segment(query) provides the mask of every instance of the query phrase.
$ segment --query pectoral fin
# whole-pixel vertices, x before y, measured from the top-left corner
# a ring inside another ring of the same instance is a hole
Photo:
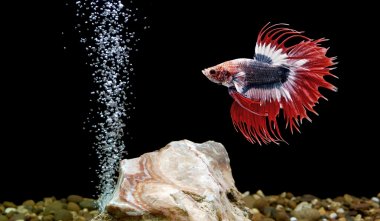
[[[246,85],[245,81],[246,77],[246,73],[244,72],[240,72],[236,74],[233,78],[233,83],[235,87],[237,92],[242,94],[244,91],[244,89]]]

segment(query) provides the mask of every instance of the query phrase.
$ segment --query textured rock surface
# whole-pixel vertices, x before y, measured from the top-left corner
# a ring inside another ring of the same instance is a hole
[[[244,221],[249,220],[250,215],[247,208],[240,202],[241,195],[236,189],[231,172],[228,155],[222,144],[211,141],[199,144],[186,140],[171,143],[158,151],[147,153],[138,158],[121,161],[119,181],[113,197],[106,207],[107,212],[116,219],[141,220],[214,221],[227,221],[231,220],[238,221]]]

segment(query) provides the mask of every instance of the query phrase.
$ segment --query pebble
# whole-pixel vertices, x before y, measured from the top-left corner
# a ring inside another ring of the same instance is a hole
[[[261,212],[257,209],[255,208],[251,208],[253,209],[250,209],[250,212],[253,214],[257,214]]]
[[[309,194],[307,194],[303,195],[300,199],[302,201],[310,202],[314,200],[315,199],[317,199],[317,197],[313,195]]]
[[[321,214],[319,215],[325,215],[326,213],[326,209],[325,211],[324,207],[322,207],[317,211]]]
[[[50,214],[42,217],[42,221],[54,221],[54,216]]]
[[[58,201],[52,201],[54,202],[50,202],[46,207],[44,211],[45,214],[53,214],[57,211],[63,208],[63,206],[64,206],[62,202]]]
[[[289,201],[287,205],[290,207],[288,208],[294,209],[297,205],[297,203],[296,202],[291,200],[292,201]]]
[[[251,195],[249,195],[241,199],[245,202],[245,205],[250,208],[254,207],[253,206],[253,204],[255,200]]]
[[[3,204],[4,207],[9,208],[16,208],[17,206],[12,202],[8,201],[4,201]]]
[[[82,208],[86,208],[90,210],[94,210],[97,209],[97,205],[95,200],[88,198],[84,198],[79,204]]]
[[[267,218],[267,217],[261,220],[262,221],[275,221],[275,220],[271,218]]]
[[[78,195],[69,195],[67,198],[68,201],[71,202],[78,203],[82,201],[83,199],[83,197]]]
[[[286,194],[286,198],[288,199],[292,199],[294,196],[292,193],[288,192]]]
[[[371,200],[377,203],[380,203],[380,199],[377,197],[372,197]]]
[[[77,218],[76,216],[75,221],[86,221],[86,219],[84,217],[80,216],[78,217]]]
[[[27,200],[23,202],[22,205],[27,206],[34,206],[35,205],[35,201],[31,200]]]
[[[259,190],[255,193],[261,197],[265,198],[265,196],[262,190]]]
[[[350,194],[346,194],[343,196],[344,200],[348,203],[351,203],[353,200],[352,196],[348,195]]]
[[[25,219],[25,215],[23,214],[15,214],[15,216],[14,214],[10,220],[18,221],[19,220],[24,221]]]
[[[4,212],[7,214],[12,212],[16,212],[17,211],[16,208],[15,208],[10,207],[6,208]]]
[[[44,201],[44,204],[45,206],[50,204],[54,202],[56,200],[55,197],[45,197],[43,201]]]
[[[328,216],[332,219],[336,219],[338,217],[337,213],[334,212],[332,213]]]
[[[274,215],[275,220],[278,221],[289,221],[289,217],[287,213],[284,211],[277,211]]]
[[[318,205],[319,204],[319,200],[320,199],[316,198],[312,200],[311,203],[313,205]]]
[[[355,204],[352,204],[351,207],[352,209],[357,210],[367,210],[372,206],[368,203],[359,203]]]
[[[69,202],[67,205],[67,209],[72,211],[76,211],[76,212],[80,211],[80,207],[77,203],[73,202]]]
[[[253,209],[254,208],[257,208],[260,212],[264,213],[264,209],[269,206],[269,204],[265,198],[261,198],[254,200],[252,204]]]
[[[99,211],[95,210],[91,211],[88,213],[92,215],[92,216],[96,216],[99,215]]]
[[[361,221],[362,219],[362,218],[361,214],[357,214],[359,215],[355,216],[354,220],[357,221]]]
[[[251,218],[251,220],[261,220],[265,218],[265,216],[260,213],[254,213]]]
[[[24,214],[30,211],[27,209],[22,205],[17,207],[17,212],[20,213],[24,213]]]
[[[8,221],[8,217],[0,214],[0,221]]]
[[[68,211],[63,209],[59,209],[56,211],[55,212],[54,216],[55,220],[69,221],[73,220],[73,215]]]
[[[294,210],[295,211],[300,211],[305,209],[309,209],[313,207],[312,206],[310,203],[306,202],[302,202],[298,204]]]
[[[297,221],[297,218],[296,217],[292,217],[291,216],[290,221]]]
[[[292,214],[295,217],[299,219],[303,219],[311,221],[318,221],[321,216],[317,209],[310,208],[304,208],[300,210],[294,210]]]
[[[272,207],[265,207],[263,210],[263,214],[267,217],[273,217],[275,215],[276,211],[276,209]]]
[[[339,208],[335,211],[338,213],[344,213],[345,212],[343,208]]]

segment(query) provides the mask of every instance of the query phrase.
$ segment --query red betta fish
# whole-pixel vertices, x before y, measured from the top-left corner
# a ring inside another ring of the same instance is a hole
[[[281,135],[277,120],[281,108],[287,125],[293,134],[293,129],[299,130],[299,126],[303,119],[312,120],[307,116],[307,111],[317,114],[313,108],[320,98],[327,99],[319,92],[318,88],[323,87],[336,92],[337,88],[325,80],[324,76],[329,75],[335,77],[331,72],[335,57],[330,58],[326,56],[327,49],[319,45],[327,39],[313,40],[305,36],[301,32],[288,28],[286,24],[275,24],[270,26],[268,22],[261,30],[258,36],[255,49],[254,59],[242,58],[227,61],[202,71],[205,76],[213,82],[226,86],[234,101],[231,108],[231,115],[234,126],[243,134],[246,139],[252,143],[267,144],[271,142],[277,143],[284,140]],[[289,44],[290,40],[298,43],[286,46],[285,42]]]

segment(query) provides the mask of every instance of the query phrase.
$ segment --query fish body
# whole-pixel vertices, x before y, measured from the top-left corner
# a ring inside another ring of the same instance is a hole
[[[235,128],[241,132],[247,140],[253,143],[266,143],[284,141],[277,123],[277,119],[281,108],[287,124],[291,131],[295,129],[299,131],[299,125],[304,118],[311,121],[306,111],[316,113],[313,108],[320,98],[324,98],[317,88],[322,87],[335,91],[338,89],[323,78],[327,75],[334,76],[330,72],[333,68],[335,58],[330,58],[326,56],[327,49],[319,45],[326,39],[313,40],[304,36],[301,32],[288,28],[286,24],[276,24],[269,26],[269,22],[260,32],[256,42],[255,55],[252,59],[242,58],[231,60],[203,70],[202,73],[212,82],[226,86],[234,101],[231,108],[231,116]],[[284,45],[291,39],[299,39],[298,43],[288,46]]]

